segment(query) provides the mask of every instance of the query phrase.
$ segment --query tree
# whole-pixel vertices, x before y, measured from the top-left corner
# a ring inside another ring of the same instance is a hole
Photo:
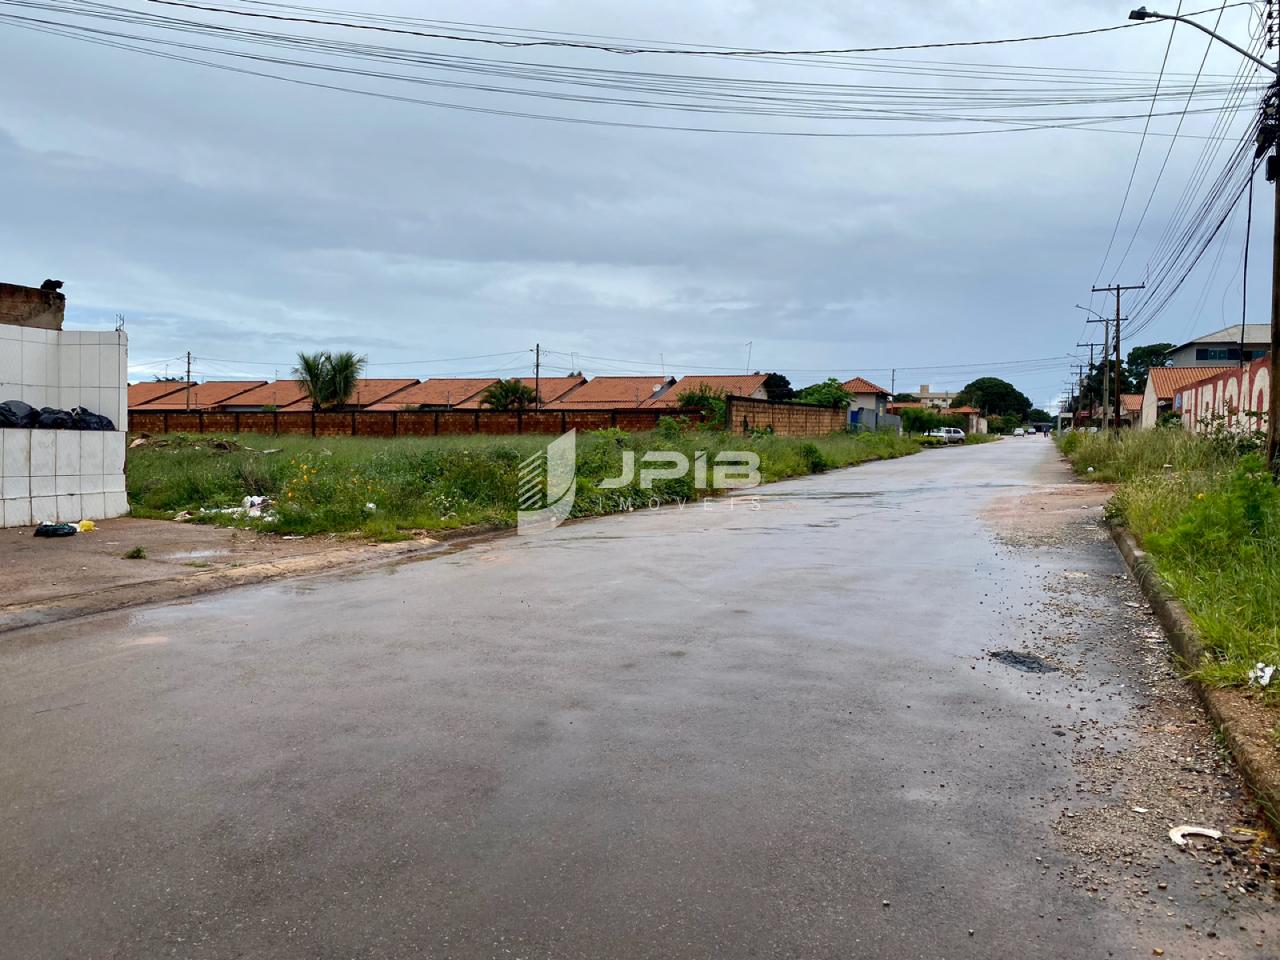
[[[915,403],[919,402],[919,398],[915,395],[908,393],[897,393],[892,396],[892,401],[896,403]]]
[[[517,378],[505,380],[498,380],[486,388],[481,395],[480,400],[481,405],[500,411],[522,410],[537,403],[537,395],[534,389]]]
[[[763,385],[769,400],[778,400],[782,401],[791,400],[795,395],[795,391],[791,386],[788,378],[778,373],[769,373],[766,378]]]
[[[1012,415],[1022,419],[1032,407],[1032,401],[1008,382],[995,377],[982,377],[971,382],[964,387],[951,402],[951,407],[970,406],[978,408],[985,417]]]
[[[1034,408],[1028,412],[1027,417],[1028,422],[1037,423],[1052,422],[1055,418],[1050,414],[1044,410],[1039,408]]]
[[[830,378],[820,383],[811,385],[797,392],[795,399],[802,403],[813,405],[834,407],[845,405],[849,402],[850,396],[838,379]]]
[[[356,390],[357,383],[368,359],[348,351],[335,353],[323,352],[299,353],[297,366],[293,369],[293,374],[302,384],[311,401],[313,411],[345,405]]]
[[[1150,368],[1155,367],[1166,367],[1172,362],[1168,355],[1176,346],[1170,343],[1156,343],[1132,348],[1127,355],[1127,365],[1134,390],[1126,392],[1138,392],[1144,390]]]

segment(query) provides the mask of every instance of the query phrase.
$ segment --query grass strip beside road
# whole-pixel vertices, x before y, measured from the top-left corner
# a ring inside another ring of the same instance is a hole
[[[1221,686],[1244,685],[1255,663],[1280,664],[1280,493],[1255,451],[1256,437],[1218,432],[1207,435],[1189,433],[1176,427],[1092,434],[1069,433],[1059,443],[1078,473],[1088,479],[1118,484],[1107,510],[1110,518],[1127,526],[1148,554],[1158,573],[1188,610],[1210,655],[1196,673],[1204,681]],[[1273,681],[1265,696],[1273,703],[1280,703],[1280,682]]]
[[[178,435],[150,438],[146,445],[129,449],[127,467],[129,500],[135,517],[168,518],[187,511],[201,522],[258,527],[283,534],[349,533],[386,540],[479,525],[511,526],[516,520],[518,465],[552,438],[537,435],[410,438],[323,438],[250,435],[232,436]],[[751,450],[760,456],[762,481],[769,482],[919,452],[918,441],[889,434],[836,434],[820,438],[746,437],[711,431],[657,431],[641,433],[601,430],[577,435],[578,485],[574,517],[622,511],[631,506],[689,501],[718,491],[695,489],[693,475],[655,482],[652,489],[641,489],[637,480],[619,489],[601,489],[601,480],[622,474],[623,451],[634,451],[637,463],[647,451],[678,451],[693,461],[694,451],[706,451],[709,464],[720,451]],[[268,522],[213,511],[237,507],[249,495],[270,498],[275,520]]]

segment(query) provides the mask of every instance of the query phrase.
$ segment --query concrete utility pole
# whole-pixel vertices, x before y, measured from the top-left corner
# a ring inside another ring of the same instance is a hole
[[[534,403],[535,409],[540,408],[540,342],[535,345],[535,399]]]
[[[1076,346],[1081,347],[1088,346],[1090,350],[1090,357],[1088,369],[1089,373],[1089,377],[1092,377],[1095,365],[1094,354],[1094,348],[1099,345],[1093,342],[1083,343],[1078,342]],[[1102,347],[1104,351],[1107,349],[1109,333],[1104,333],[1104,341]],[[1104,410],[1106,409],[1106,394],[1104,389],[1102,405]],[[1106,373],[1106,368],[1104,365],[1104,378]]]
[[[1275,185],[1275,215],[1273,223],[1273,268],[1270,325],[1270,385],[1268,409],[1267,448],[1268,464],[1273,474],[1280,480],[1280,158],[1273,152],[1266,160],[1266,179]],[[1280,136],[1280,78],[1272,83],[1262,103],[1262,123],[1257,136],[1256,159],[1274,149]],[[1182,22],[1209,35],[1275,76],[1280,77],[1280,67],[1268,62],[1199,23],[1185,16],[1160,14],[1142,7],[1129,13],[1130,20],[1162,19]]]
[[[189,412],[191,408],[191,377],[192,355],[189,350],[186,355],[186,374],[185,397],[185,409]]]
[[[1091,292],[1115,292],[1115,367],[1114,378],[1115,390],[1114,413],[1114,428],[1118,431],[1121,425],[1122,407],[1121,348],[1121,326],[1122,322],[1120,300],[1124,291],[1145,289],[1145,284],[1131,285],[1117,285],[1093,287]],[[1106,405],[1104,402],[1103,416],[1104,424],[1106,416]]]

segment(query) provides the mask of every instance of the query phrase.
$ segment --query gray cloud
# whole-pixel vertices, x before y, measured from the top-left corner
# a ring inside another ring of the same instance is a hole
[[[820,379],[824,368],[886,379],[889,368],[903,368],[897,383],[957,386],[972,374],[909,368],[1062,355],[1073,349],[1083,324],[1071,305],[1088,297],[1138,142],[1129,135],[1062,130],[966,138],[835,140],[787,139],[583,127],[479,116],[312,90],[87,46],[0,26],[0,57],[11,80],[0,89],[0,163],[7,195],[0,250],[6,281],[37,282],[49,274],[67,280],[71,323],[98,327],[125,313],[136,362],[194,352],[207,376],[270,375],[303,347],[349,346],[382,363],[511,351],[513,357],[445,365],[459,372],[528,361],[517,353],[538,341],[556,351],[619,358],[636,370],[745,365],[748,340],[754,368],[783,370],[799,383]],[[1096,1],[1045,8],[1013,3],[853,4],[814,0],[782,6],[717,2],[701,4],[444,4],[438,17],[637,37],[748,45],[802,46],[1009,35],[1120,22],[1126,10]],[[944,53],[932,59],[1155,70],[1168,31],[1143,29],[1081,40]],[[1171,339],[1218,322],[1241,239],[1234,231],[1200,313],[1201,278],[1142,339]],[[1127,270],[1139,276],[1202,144],[1181,139]],[[1009,377],[1039,402],[1047,402],[1067,372],[1067,361],[1052,370],[1021,370]],[[680,69],[826,80],[830,72],[678,61]],[[1143,201],[1168,140],[1150,138],[1133,203]],[[1195,71],[1204,45],[1179,35],[1169,69]],[[426,376],[443,368],[408,365],[378,372]],[[1216,53],[1208,69],[1230,75],[1235,62]],[[415,13],[417,5],[384,0],[375,9]],[[625,365],[579,361],[590,372],[614,372]],[[602,59],[561,52],[542,58],[597,63]],[[1183,133],[1204,133],[1211,121],[1192,117]]]

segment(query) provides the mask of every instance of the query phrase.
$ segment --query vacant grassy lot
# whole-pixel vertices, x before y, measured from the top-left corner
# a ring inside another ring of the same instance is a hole
[[[187,510],[202,522],[264,525],[263,521],[209,511],[238,506],[246,496],[266,496],[273,502],[274,520],[264,527],[283,533],[355,532],[388,540],[416,530],[437,531],[478,524],[515,524],[518,464],[545,445],[549,438],[534,436],[398,439],[281,437],[250,435],[219,437],[204,435],[153,438],[148,445],[130,449],[127,463],[129,497],[135,516],[166,518]],[[577,435],[578,487],[574,516],[626,508],[619,504],[693,500],[709,491],[696,491],[693,476],[657,482],[653,489],[640,490],[637,483],[602,495],[597,484],[622,472],[623,451],[667,450],[679,450],[692,460],[694,451],[751,450],[760,455],[762,477],[766,482],[920,451],[916,441],[883,434],[841,435],[813,439],[731,436],[710,431],[628,433],[607,430]]]
[[[1125,523],[1148,552],[1158,571],[1187,607],[1215,659],[1200,672],[1209,681],[1225,685],[1246,683],[1248,670],[1258,662],[1280,665],[1280,494],[1258,456],[1249,452],[1253,438],[1207,437],[1172,427],[1110,434],[1067,434],[1061,445],[1078,472],[1089,479],[1118,483],[1117,491],[1108,509],[1112,517]],[[1280,686],[1273,682],[1270,696],[1280,701]]]

